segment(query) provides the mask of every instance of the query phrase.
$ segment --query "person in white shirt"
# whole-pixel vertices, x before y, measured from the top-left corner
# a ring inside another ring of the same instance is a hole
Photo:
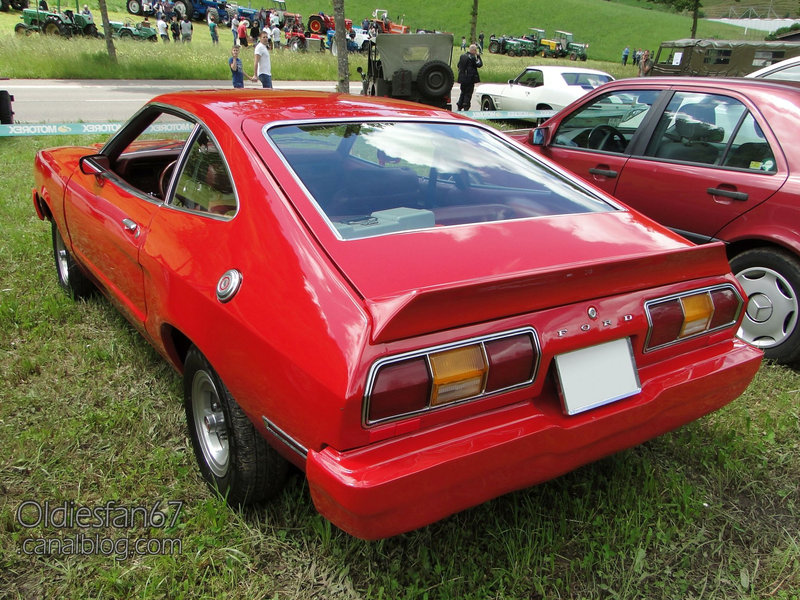
[[[276,49],[280,49],[281,31],[276,24],[271,31],[271,36],[273,44],[273,49],[278,50]]]
[[[260,32],[259,41],[255,48],[254,61],[254,75],[253,80],[258,79],[261,83],[263,88],[272,88],[271,63],[269,50],[267,46],[269,39],[269,34],[264,31]]]

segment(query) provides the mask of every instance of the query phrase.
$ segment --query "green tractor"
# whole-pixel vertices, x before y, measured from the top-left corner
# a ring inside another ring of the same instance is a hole
[[[568,56],[572,60],[587,60],[588,54],[587,55],[588,44],[573,42],[573,33],[564,31],[555,31],[555,39],[560,43],[564,53],[564,56]]]
[[[28,8],[24,9],[21,18],[22,22],[15,25],[15,32],[19,35],[29,35],[34,32],[38,32],[48,35],[57,35],[67,37],[75,35],[81,35],[91,37],[98,37],[98,31],[93,19],[92,15],[80,13],[77,0],[75,12],[68,9],[61,13],[59,1],[56,12],[38,7],[34,9]]]
[[[109,23],[112,29],[112,36],[125,40],[135,40],[139,41],[144,40],[154,42],[159,40],[157,29],[151,27],[144,22],[133,25],[129,22],[121,22],[111,21]]]

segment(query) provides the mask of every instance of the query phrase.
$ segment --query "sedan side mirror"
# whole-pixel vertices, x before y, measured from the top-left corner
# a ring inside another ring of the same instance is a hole
[[[549,127],[538,127],[531,130],[528,134],[527,142],[531,145],[536,146],[545,146],[549,144],[550,131]]]
[[[80,157],[79,163],[81,172],[85,174],[98,176],[110,170],[110,160],[106,155],[99,154]]]

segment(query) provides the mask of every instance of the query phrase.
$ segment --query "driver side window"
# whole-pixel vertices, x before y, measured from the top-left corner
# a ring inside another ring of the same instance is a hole
[[[604,94],[583,107],[562,121],[555,135],[554,146],[573,147],[619,153],[624,153],[628,144],[645,119],[659,95],[659,91],[647,90],[643,91],[628,90]]]

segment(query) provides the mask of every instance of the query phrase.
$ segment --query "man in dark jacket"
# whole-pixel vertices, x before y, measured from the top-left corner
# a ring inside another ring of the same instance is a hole
[[[478,68],[482,67],[482,61],[478,51],[477,45],[471,44],[467,52],[462,55],[459,59],[458,66],[458,82],[460,85],[460,96],[457,104],[458,110],[464,110],[466,111],[470,109],[472,95],[474,90],[475,83],[479,82],[480,78],[478,72]]]

